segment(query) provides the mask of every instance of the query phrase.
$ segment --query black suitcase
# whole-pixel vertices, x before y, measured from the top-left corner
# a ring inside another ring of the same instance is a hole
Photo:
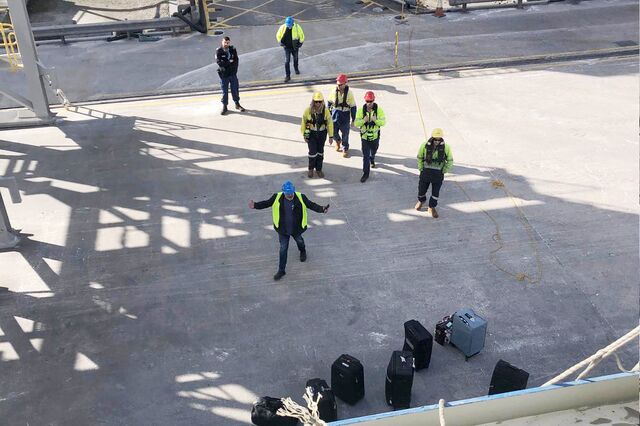
[[[393,351],[387,370],[385,385],[385,394],[387,403],[396,409],[401,408],[408,408],[410,407],[414,368],[413,367],[413,357],[411,352],[403,351]]]
[[[281,399],[266,396],[261,398],[253,404],[251,415],[251,420],[254,425],[261,426],[294,426],[298,425],[298,418],[278,416],[276,413],[279,408],[284,408]]]
[[[322,396],[318,403],[318,409],[320,417],[324,422],[329,422],[337,420],[337,406],[334,393],[325,380],[318,378],[307,380],[306,386],[312,389],[314,401],[318,394]]]
[[[364,397],[365,392],[364,383],[364,372],[363,367],[359,360],[347,354],[342,354],[337,360],[333,362],[331,369],[331,387],[335,395],[342,400],[350,405],[354,404]]]
[[[529,373],[512,365],[505,361],[500,359],[495,366],[491,379],[489,391],[488,395],[492,395],[497,394],[525,389],[528,381]]]
[[[443,346],[449,344],[450,340],[451,330],[452,325],[451,316],[445,316],[442,321],[438,322],[435,327],[434,340],[439,344]]]
[[[433,337],[429,331],[416,320],[410,320],[404,323],[405,337],[403,351],[411,351],[413,354],[415,365],[415,371],[429,367],[432,350],[433,341]]]

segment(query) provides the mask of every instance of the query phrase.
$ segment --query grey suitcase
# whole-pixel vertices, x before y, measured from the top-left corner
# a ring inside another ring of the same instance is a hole
[[[480,352],[484,346],[487,327],[487,321],[479,316],[471,309],[466,308],[458,311],[452,316],[452,321],[450,343],[459,349],[465,356],[465,360]]]

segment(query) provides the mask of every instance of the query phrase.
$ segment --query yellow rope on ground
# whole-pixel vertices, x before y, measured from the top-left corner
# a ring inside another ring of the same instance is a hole
[[[492,239],[499,245],[496,249],[491,251],[489,257],[490,262],[500,271],[514,278],[518,281],[526,281],[532,284],[537,283],[541,280],[542,274],[542,266],[537,248],[534,230],[510,191],[506,188],[505,184],[494,176],[493,172],[489,171],[492,178],[491,184],[495,189],[501,188],[512,202],[515,207],[520,220],[525,229],[536,260],[536,273],[534,277],[522,272],[513,272],[501,266],[497,260],[497,253],[504,247],[504,243],[500,227],[495,218],[487,211],[478,205],[479,209],[491,220],[495,227],[495,232]],[[412,63],[411,44],[413,29],[411,29],[408,42],[408,67],[413,87],[413,91],[424,135],[426,141],[429,137],[423,116],[412,69]],[[470,202],[476,203],[458,181],[453,183],[460,189]]]

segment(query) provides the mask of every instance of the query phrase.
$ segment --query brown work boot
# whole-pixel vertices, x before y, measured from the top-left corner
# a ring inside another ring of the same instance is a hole
[[[324,178],[324,173],[320,170],[316,170],[316,173],[319,178]]]
[[[415,204],[415,210],[420,211],[423,205],[423,202],[419,201]]]
[[[438,218],[439,216],[439,215],[435,207],[430,207],[429,209],[428,207],[428,211],[432,216],[434,218]]]
[[[339,152],[341,151],[341,142],[339,141],[335,141],[336,143],[336,151]]]
[[[308,178],[313,178],[314,172],[311,168],[309,171],[308,169]]]
[[[345,158],[349,158],[350,156],[348,152],[348,150],[344,150],[343,155],[341,155]]]

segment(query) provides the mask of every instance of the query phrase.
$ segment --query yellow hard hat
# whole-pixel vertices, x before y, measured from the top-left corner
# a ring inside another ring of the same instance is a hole
[[[443,138],[443,130],[440,128],[435,128],[432,132],[431,137],[434,138]]]
[[[324,100],[323,96],[321,92],[315,92],[313,95],[313,101],[324,101]]]

